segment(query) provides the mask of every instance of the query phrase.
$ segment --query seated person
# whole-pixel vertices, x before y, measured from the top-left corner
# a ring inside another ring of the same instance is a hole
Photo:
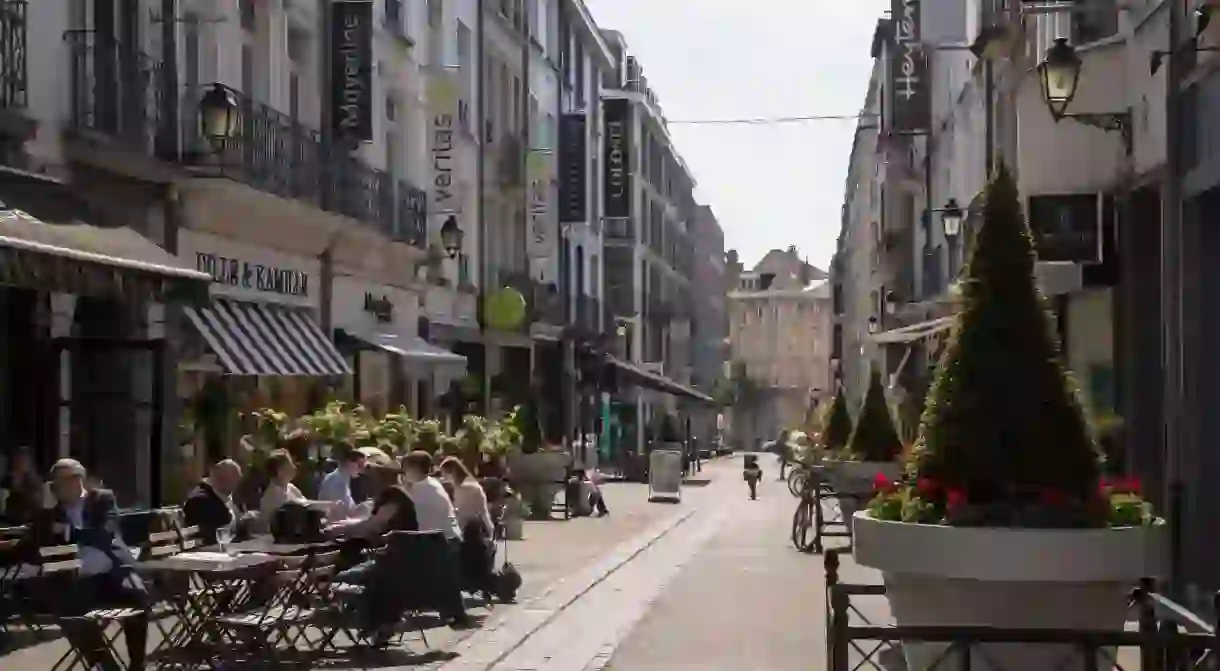
[[[371,515],[364,519],[346,519],[330,525],[326,530],[328,536],[345,539],[375,539],[391,531],[417,531],[419,527],[414,503],[400,482],[401,470],[397,462],[382,453],[377,453],[367,459],[365,467],[366,484],[374,504]],[[361,584],[373,567],[373,561],[367,561],[339,573],[336,577],[336,581],[357,584]]]
[[[461,559],[463,583],[469,593],[482,593],[490,601],[493,588],[493,572],[495,549],[492,543],[493,527],[486,494],[482,486],[461,460],[455,457],[448,457],[442,463],[440,469],[442,476],[453,488],[457,520],[462,530]]]
[[[318,491],[319,500],[333,503],[332,516],[338,519],[344,519],[353,515],[357,507],[357,503],[354,498],[352,488],[353,481],[360,476],[366,466],[366,455],[350,445],[342,444],[336,451],[339,466],[324,477]]]
[[[31,450],[26,445],[16,448],[9,465],[9,471],[0,481],[0,489],[6,493],[0,505],[3,520],[9,524],[19,525],[28,523],[39,509],[43,508],[45,497],[43,479],[36,474]]]
[[[80,568],[76,575],[62,574],[63,579],[76,578],[73,583],[61,586],[41,585],[51,597],[50,608],[62,616],[82,615],[94,609],[109,607],[124,607],[144,610],[143,614],[122,621],[132,670],[143,669],[146,650],[149,596],[141,579],[134,569],[134,559],[119,534],[118,510],[113,492],[103,489],[86,490],[86,469],[75,459],[61,459],[51,468],[50,477],[55,505],[36,512],[23,543],[29,556],[36,557],[39,547],[73,544],[77,545]],[[79,650],[90,668],[98,667],[110,671],[122,668],[105,645],[102,628],[96,623],[81,620],[63,622],[64,634]]]
[[[184,522],[186,526],[198,526],[200,530],[200,540],[207,545],[216,545],[216,533],[218,529],[235,526],[242,518],[233,500],[233,494],[242,479],[242,468],[233,460],[225,459],[214,464],[211,468],[208,477],[203,479],[189,494],[183,506]]]
[[[322,502],[308,500],[293,482],[297,475],[297,468],[290,454],[284,450],[276,450],[267,457],[266,467],[269,480],[260,500],[256,526],[257,533],[269,533],[272,521],[277,511],[286,503],[293,502],[309,506],[329,509],[329,505]]]

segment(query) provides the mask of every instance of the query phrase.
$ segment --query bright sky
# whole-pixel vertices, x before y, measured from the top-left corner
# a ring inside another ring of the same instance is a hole
[[[856,114],[862,106],[871,67],[869,50],[876,21],[891,3],[887,0],[585,0],[600,28],[621,31],[670,120]],[[834,251],[855,121],[814,121],[776,125],[670,125],[671,134],[698,183],[698,200],[712,206],[725,230],[727,248],[736,248],[747,265],[757,262],[767,250],[795,244],[811,263],[825,269]]]

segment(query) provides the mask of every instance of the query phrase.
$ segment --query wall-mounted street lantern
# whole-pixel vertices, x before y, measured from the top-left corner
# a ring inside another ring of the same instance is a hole
[[[879,326],[879,322],[878,317],[874,315],[869,317],[868,326],[868,331],[870,334],[874,334],[878,332]]]
[[[944,207],[939,210],[944,234],[948,240],[954,240],[960,233],[964,218],[964,213],[962,209],[954,198],[950,198],[946,203]]]
[[[897,312],[898,302],[897,298],[893,291],[887,291],[884,297],[884,307],[886,314],[893,315]]]
[[[223,150],[228,141],[236,137],[240,127],[240,110],[237,98],[232,90],[220,83],[213,83],[199,101],[200,131],[216,152]]]
[[[440,236],[442,245],[451,259],[456,258],[461,250],[463,239],[465,234],[459,226],[455,215],[450,215],[445,221],[440,230]]]
[[[1067,109],[1077,92],[1082,63],[1074,48],[1068,42],[1066,38],[1055,38],[1052,45],[1047,51],[1044,59],[1037,67],[1040,78],[1043,98],[1053,118],[1057,121],[1065,118]]]
[[[1063,119],[1071,119],[1077,122],[1104,130],[1121,132],[1125,154],[1129,158],[1133,153],[1132,115],[1130,110],[1112,113],[1068,113],[1067,109],[1076,95],[1080,81],[1082,62],[1076,51],[1065,38],[1056,38],[1037,68],[1039,74],[1043,97],[1053,119],[1057,122]]]

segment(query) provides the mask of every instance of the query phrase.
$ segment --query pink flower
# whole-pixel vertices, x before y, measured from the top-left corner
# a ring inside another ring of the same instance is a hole
[[[951,511],[967,503],[968,499],[965,491],[960,489],[949,489],[946,495],[946,508]]]

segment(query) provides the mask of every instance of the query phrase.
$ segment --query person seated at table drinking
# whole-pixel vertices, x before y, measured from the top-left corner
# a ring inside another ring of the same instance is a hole
[[[319,488],[318,495],[319,500],[333,503],[332,516],[338,519],[343,519],[353,516],[357,509],[357,503],[353,497],[352,488],[353,481],[363,473],[367,459],[364,453],[348,444],[341,444],[335,452],[339,466],[324,477]]]
[[[0,517],[12,524],[25,524],[32,518],[36,511],[42,508],[45,496],[42,478],[37,475],[31,451],[28,446],[19,446],[14,452],[10,461],[8,471],[0,481]]]
[[[290,454],[284,450],[276,450],[269,455],[266,462],[266,468],[269,480],[260,500],[256,528],[258,533],[269,533],[272,522],[277,512],[285,504],[291,502],[314,508],[330,508],[323,502],[308,500],[293,482],[297,474],[297,468]]]
[[[471,625],[473,621],[465,611],[464,602],[461,596],[461,561],[462,533],[453,503],[439,480],[432,476],[433,458],[428,452],[416,450],[402,458],[403,476],[407,491],[415,505],[420,532],[438,532],[443,535],[447,546],[446,559],[438,569],[446,572],[436,578],[441,601],[441,616],[451,619],[451,626],[459,628]]]
[[[218,529],[235,527],[242,518],[233,500],[233,494],[242,480],[242,468],[232,459],[225,459],[214,464],[205,478],[191,491],[183,505],[184,522],[187,527],[198,526],[200,531],[200,540],[206,545],[213,545],[217,543],[216,533]]]
[[[122,607],[144,610],[143,614],[123,621],[131,670],[143,669],[147,638],[149,595],[141,578],[134,570],[134,558],[119,534],[119,512],[113,492],[103,489],[86,490],[86,470],[80,462],[73,459],[61,459],[51,468],[50,477],[55,503],[53,507],[39,510],[34,516],[25,540],[29,557],[37,556],[37,547],[77,544],[80,566],[73,583],[50,591],[53,610],[63,616],[82,615],[97,608]],[[97,623],[81,620],[66,620],[61,624],[65,635],[75,645],[91,668],[100,667],[108,671],[119,669],[119,665],[107,649],[102,628]]]

